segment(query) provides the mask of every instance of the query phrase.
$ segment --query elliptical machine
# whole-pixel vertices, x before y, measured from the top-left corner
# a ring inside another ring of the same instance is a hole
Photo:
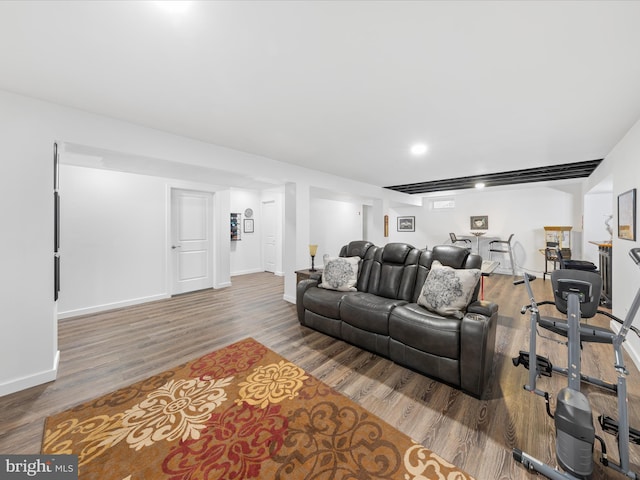
[[[521,313],[530,312],[530,352],[521,351],[518,357],[513,359],[514,366],[522,365],[529,370],[529,379],[523,389],[545,398],[547,413],[554,419],[556,430],[556,458],[564,472],[554,468],[518,449],[513,449],[513,458],[530,470],[538,472],[553,480],[572,480],[589,478],[593,471],[593,454],[595,439],[601,443],[601,463],[633,479],[640,479],[639,475],[629,469],[629,443],[640,444],[640,432],[629,426],[626,379],[628,372],[625,367],[622,346],[630,329],[640,336],[639,330],[631,325],[640,307],[640,288],[636,294],[624,321],[606,312],[597,310],[600,301],[601,279],[598,274],[586,271],[561,269],[551,273],[555,302],[547,301],[536,303],[530,284],[536,277],[525,272],[524,279],[513,283],[520,284],[525,283],[531,304],[523,306]],[[603,414],[598,417],[602,431],[617,436],[620,463],[608,461],[604,441],[595,434],[592,412],[588,399],[579,389],[582,381],[607,389],[617,394],[618,421]],[[618,375],[616,385],[581,374],[581,342],[593,342],[612,344],[614,352],[614,367]],[[568,364],[566,368],[553,366],[548,359],[536,354],[537,326],[567,337],[568,355]],[[550,411],[549,393],[538,389],[535,384],[539,376],[552,376],[553,371],[568,375],[568,385],[557,394],[555,415]],[[604,315],[621,324],[620,332],[616,333],[608,329],[582,324],[580,319],[593,317],[597,313]],[[567,317],[567,321],[540,317],[538,305],[552,304]],[[640,267],[640,248],[630,250],[631,259]]]

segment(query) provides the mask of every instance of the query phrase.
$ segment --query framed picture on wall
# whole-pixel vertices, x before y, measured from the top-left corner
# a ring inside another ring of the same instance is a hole
[[[488,228],[488,216],[471,216],[470,219],[470,229],[473,230],[487,230]]]
[[[397,217],[397,232],[415,232],[415,216],[403,216],[401,217]]]
[[[252,219],[244,219],[244,232],[247,233],[254,233],[254,220]]]
[[[635,241],[636,239],[636,188],[633,189],[618,195],[618,238]]]

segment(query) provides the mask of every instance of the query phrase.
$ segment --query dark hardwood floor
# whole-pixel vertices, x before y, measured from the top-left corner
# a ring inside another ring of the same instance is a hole
[[[546,415],[544,400],[523,390],[528,372],[522,367],[514,367],[510,359],[528,348],[528,318],[520,314],[520,307],[528,301],[524,287],[513,287],[511,276],[493,275],[485,281],[485,297],[500,305],[493,376],[486,399],[480,400],[365,351],[299,325],[294,306],[283,300],[283,279],[266,273],[233,277],[233,286],[225,289],[201,291],[143,305],[59,321],[59,346],[61,357],[58,379],[54,382],[0,398],[0,454],[40,453],[44,418],[81,402],[104,394],[249,336],[254,338],[360,404],[389,423],[479,479],[525,479],[534,477],[512,459],[512,448],[517,447],[546,462],[555,465],[553,420]],[[611,346],[586,344],[583,351],[583,371],[591,375],[615,382]],[[631,360],[627,358],[631,425],[640,428],[640,375]],[[617,417],[615,398],[601,389],[585,386],[594,411]],[[539,352],[559,365],[565,365],[566,347],[551,340],[541,340]],[[566,377],[540,379],[539,387],[550,392],[552,399],[566,383]],[[533,285],[538,299],[551,299],[550,281],[537,280]],[[626,478],[598,465],[592,478]],[[631,446],[631,463],[640,472],[640,446]],[[617,459],[617,448],[613,437],[604,434],[611,459]],[[546,307],[545,313],[552,314],[554,307]]]

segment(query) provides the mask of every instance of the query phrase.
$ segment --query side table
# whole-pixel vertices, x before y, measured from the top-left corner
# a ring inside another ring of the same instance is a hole
[[[315,271],[311,271],[310,269],[301,269],[303,270],[299,270],[295,271],[297,278],[297,283],[298,283],[303,280],[311,278],[320,278],[322,274],[323,269],[315,269]]]

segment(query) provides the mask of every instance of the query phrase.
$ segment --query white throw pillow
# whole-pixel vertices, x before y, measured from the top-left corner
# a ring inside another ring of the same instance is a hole
[[[460,319],[464,316],[464,312],[470,301],[481,275],[481,271],[477,269],[456,269],[442,265],[439,261],[434,260],[417,302],[432,312],[445,316],[453,316]]]
[[[322,288],[341,291],[356,291],[358,268],[360,257],[331,257],[325,254],[323,258],[324,268],[322,275],[322,281],[318,286]]]

